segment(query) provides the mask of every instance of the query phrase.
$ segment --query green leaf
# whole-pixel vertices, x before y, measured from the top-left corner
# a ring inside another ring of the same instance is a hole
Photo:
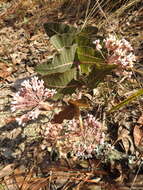
[[[98,52],[92,48],[90,47],[78,47],[77,49],[77,53],[79,61],[82,63],[94,65],[98,66],[97,67],[101,65],[101,63],[105,62],[104,61],[104,60],[101,55],[100,52]]]
[[[79,46],[90,46],[91,44],[91,40],[86,36],[80,35],[76,35],[75,37],[75,41],[78,45]]]
[[[50,23],[45,23],[44,26],[46,32],[49,37],[50,37],[56,34],[61,34],[71,32],[71,33],[74,32],[75,33],[76,32],[76,28],[73,27],[66,24],[53,22],[48,22]]]
[[[94,68],[87,78],[87,86],[91,88],[95,88],[97,87],[99,83],[103,81],[106,75],[111,74],[112,70],[116,68],[118,66],[114,65],[103,65],[105,66],[98,67],[94,67]]]
[[[72,86],[73,85],[69,86],[68,85],[72,80],[76,78],[76,68],[73,68],[63,73],[58,73],[50,75],[44,76],[43,79],[46,87],[55,88],[62,88],[71,87],[72,89]]]
[[[111,112],[115,111],[119,109],[125,105],[129,103],[138,97],[142,95],[143,95],[143,89],[139,89],[137,92],[130,96],[126,99],[112,108],[108,111]]]
[[[56,53],[54,56],[52,61],[51,62],[50,64],[49,62],[47,63],[39,64],[36,68],[36,72],[37,72],[42,75],[44,76],[45,75],[57,73],[63,73],[68,70],[72,67],[75,56],[76,48],[77,48],[75,44],[73,46],[69,47],[64,47],[60,53]]]
[[[75,79],[71,80],[70,84],[69,82],[68,84],[65,88],[61,88],[56,91],[58,92],[54,95],[53,99],[54,97],[54,100],[62,99],[65,94],[66,94],[70,95],[74,93],[76,89],[81,87],[81,86],[85,84],[80,81],[74,80]]]
[[[58,34],[51,37],[50,41],[53,46],[59,51],[60,50],[64,47],[67,47],[72,45],[73,43],[73,42],[75,35],[71,33],[66,33],[62,34]]]
[[[82,64],[80,65],[81,73],[84,74],[88,75],[90,73],[91,69],[92,66],[88,64]]]
[[[52,59],[50,59],[45,63],[39,64],[35,67],[35,71],[39,74],[43,76],[49,74],[49,72],[47,73],[48,68],[51,64],[52,63]]]
[[[89,74],[90,71],[92,66],[95,65],[93,66],[100,67],[102,64],[103,66],[104,60],[101,54],[99,53],[101,52],[99,52],[94,49],[90,47],[85,46],[87,47],[80,46],[82,47],[78,47],[77,50],[77,54],[78,60],[80,63],[81,72],[87,74]]]

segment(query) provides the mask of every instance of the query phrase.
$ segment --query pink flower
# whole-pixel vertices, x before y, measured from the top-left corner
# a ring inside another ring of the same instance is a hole
[[[116,74],[118,75],[119,73],[123,75],[126,75],[126,72],[123,71],[128,70],[130,70],[133,66],[133,65],[136,60],[135,55],[133,53],[133,49],[131,45],[127,40],[123,39],[117,39],[117,37],[111,34],[107,38],[102,41],[104,42],[103,45],[105,49],[106,47],[108,54],[107,52],[107,56],[105,57],[107,61],[107,64],[113,64],[118,65],[117,69],[115,69]],[[92,42],[96,44],[96,49],[99,49],[101,52],[100,41],[101,40],[94,40],[96,41]]]
[[[107,38],[103,41],[105,44],[105,49],[106,47],[108,51],[113,51],[118,47],[120,42],[117,40],[115,36],[110,34],[108,38]]]
[[[61,138],[61,131],[63,128],[64,127],[60,124],[56,124],[58,123],[53,124],[49,122],[50,123],[48,123],[44,126],[45,125],[41,126],[41,131],[40,131],[43,138],[44,136],[44,142],[52,143],[53,141],[55,144],[56,140],[57,140]]]
[[[54,90],[46,89],[44,86],[44,82],[43,80],[39,80],[38,77],[34,77],[30,79],[32,80],[25,80],[21,85],[22,87],[19,92],[18,92],[14,95],[13,96],[13,100],[11,104],[11,108],[12,112],[17,111],[25,111],[29,112],[16,119],[20,125],[23,124],[23,125],[29,120],[35,119],[38,118],[39,114],[41,113],[40,109],[41,109],[43,104],[46,99],[50,98],[54,97],[52,96],[57,92]]]
[[[133,67],[133,63],[136,59],[135,60],[135,55],[130,51],[133,51],[133,49],[131,45],[127,40],[123,39],[120,40],[116,39],[116,37],[112,35],[109,35],[109,39],[108,37],[105,41],[104,39],[105,46],[109,52],[109,54],[107,60],[108,60],[108,64],[113,64],[120,65],[120,67],[127,68],[131,68]]]
[[[88,115],[84,120],[83,118],[82,126],[82,130],[78,120],[73,119],[73,120],[69,122],[68,127],[69,131],[68,142],[70,146],[71,144],[71,150],[74,155],[78,157],[87,158],[92,157],[92,153],[94,153],[97,146],[103,144],[104,144],[105,135],[103,131],[102,130],[102,125],[100,122],[96,121],[95,117],[92,115]]]
[[[87,158],[92,157],[93,153],[96,153],[96,148],[100,145],[104,145],[105,136],[101,123],[97,121],[93,115],[88,115],[84,120],[83,118],[82,126],[83,124],[82,128],[81,128],[79,120],[74,119],[65,123],[61,124],[57,124],[57,123],[53,124],[49,122],[49,123],[44,126],[41,127],[41,134],[43,138],[43,140],[42,147],[45,149],[47,147],[57,146],[58,150],[60,150],[61,155],[66,155],[69,151],[74,156],[78,157]]]
[[[94,42],[92,43],[96,45],[96,48],[99,52],[102,48],[102,47],[100,43],[100,40],[94,40],[96,41],[92,41]]]
[[[78,121],[74,119],[73,120],[69,122],[68,129],[71,130],[70,133],[68,141],[69,141],[69,144],[71,144],[71,149],[74,155],[78,157],[87,158],[92,157],[92,152],[93,154],[95,150],[98,145],[104,144],[105,135],[103,131],[101,123],[97,121],[93,115],[88,115],[87,118],[83,119],[83,121],[82,126],[83,130],[81,130],[81,126],[79,125],[79,121]]]

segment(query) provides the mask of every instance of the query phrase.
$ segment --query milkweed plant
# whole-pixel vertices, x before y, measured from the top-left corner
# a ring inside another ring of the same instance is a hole
[[[57,52],[47,61],[49,62],[37,65],[35,69],[40,77],[40,79],[36,76],[22,82],[20,90],[15,94],[13,95],[13,99],[11,103],[11,108],[12,112],[19,112],[22,114],[15,119],[19,125],[25,125],[28,121],[37,119],[46,105],[46,110],[51,112],[57,104],[53,103],[53,99],[57,94],[59,98],[56,101],[60,101],[66,93],[67,94],[71,95],[76,92],[76,88],[81,90],[85,86],[90,89],[96,88],[99,83],[104,81],[107,75],[112,75],[113,72],[118,76],[123,76],[132,77],[132,69],[136,60],[132,46],[126,39],[121,39],[115,35],[111,34],[105,38],[93,35],[93,38],[88,38],[93,34],[98,32],[96,27],[88,27],[79,32],[77,29],[64,24],[52,23],[46,23],[44,26],[52,44],[56,49]],[[73,116],[72,119],[63,119],[63,121],[58,123],[54,122],[54,118],[49,120],[46,125],[40,126],[40,134],[43,140],[42,139],[41,149],[48,150],[53,147],[58,147],[61,154],[67,155],[69,153],[73,156],[85,159],[100,156],[105,153],[105,150],[111,149],[111,144],[106,141],[106,132],[102,123],[93,115],[89,114],[82,116],[79,111],[78,117]]]

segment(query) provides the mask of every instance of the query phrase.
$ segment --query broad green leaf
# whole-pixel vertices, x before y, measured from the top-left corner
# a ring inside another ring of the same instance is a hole
[[[100,52],[98,52],[92,48],[90,47],[78,47],[77,49],[77,53],[79,61],[82,63],[94,65],[98,66],[97,67],[101,65],[101,62],[102,64],[104,60],[101,55]]]
[[[80,35],[76,35],[75,37],[75,41],[78,45],[79,46],[90,46],[91,44],[91,40],[86,36]]]
[[[43,79],[46,87],[55,88],[62,88],[71,87],[72,89],[72,86],[68,86],[68,85],[72,80],[76,78],[76,68],[73,68],[63,73],[57,73],[50,75],[44,76]]]
[[[35,67],[35,71],[39,74],[43,76],[49,74],[49,71],[47,74],[47,71],[52,62],[52,59],[50,59],[45,63],[39,64]]]
[[[83,64],[81,63],[80,65],[81,73],[84,74],[88,75],[90,73],[91,69],[92,66],[88,64]]]
[[[48,22],[50,23],[45,23],[44,26],[46,32],[49,37],[50,37],[56,34],[61,34],[71,32],[76,32],[76,28],[73,27],[66,24],[53,22]]]
[[[111,112],[115,111],[119,109],[125,105],[129,103],[138,97],[142,95],[143,95],[143,89],[139,89],[137,92],[130,96],[126,99],[112,108],[112,109],[108,111]]]
[[[100,67],[100,64],[101,66],[104,62],[104,60],[101,54],[99,53],[101,52],[99,52],[94,49],[90,47],[81,47],[83,46],[77,48],[77,56],[80,63],[81,72],[86,74],[90,74],[89,73],[91,69],[91,66],[95,65],[96,67]]]
[[[60,50],[64,47],[67,47],[72,45],[73,44],[74,36],[75,38],[74,34],[70,33],[65,33],[63,34],[58,34],[51,37],[50,41],[53,46],[59,51]]]
[[[70,47],[64,47],[60,53],[57,53],[55,54],[51,63],[45,63],[41,64],[36,67],[36,72],[37,72],[42,75],[44,76],[45,75],[57,73],[63,73],[68,70],[72,67],[75,56],[76,49],[76,45],[74,45]]]
[[[106,65],[99,67],[95,67],[92,71],[87,78],[87,86],[91,88],[95,88],[97,87],[99,83],[103,81],[106,75],[111,74],[112,70],[116,68],[118,66],[114,65]]]

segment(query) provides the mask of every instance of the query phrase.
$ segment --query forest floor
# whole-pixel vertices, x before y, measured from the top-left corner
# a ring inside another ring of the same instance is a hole
[[[143,190],[143,114],[143,97],[141,96],[119,109],[110,114],[107,111],[134,93],[139,89],[143,89],[143,4],[142,0],[111,1],[113,0],[102,1],[93,8],[95,1],[74,0],[64,1],[33,0],[29,1],[25,0],[6,0],[0,0],[0,190],[26,190],[30,189],[35,190],[41,189],[56,190],[77,189],[90,190],[104,190],[108,189],[131,190]],[[126,38],[133,46],[137,60],[135,67],[134,75],[131,79],[127,80],[115,78],[112,80],[102,84],[95,90],[92,97],[90,93],[86,94],[92,106],[90,112],[96,116],[105,126],[108,126],[108,135],[112,144],[115,144],[115,150],[110,155],[110,160],[106,163],[96,159],[79,160],[75,159],[60,159],[56,153],[46,152],[40,150],[40,144],[39,137],[40,126],[47,122],[47,117],[41,116],[35,122],[33,121],[24,126],[19,126],[15,121],[16,115],[10,111],[10,107],[12,96],[20,87],[22,81],[36,75],[35,66],[46,61],[48,56],[52,56],[53,50],[49,42],[49,39],[44,30],[43,24],[47,22],[59,22],[79,26],[85,24],[97,26],[101,34],[107,34],[113,32]],[[90,1],[89,11],[87,8]],[[92,9],[93,14],[89,14]]]

